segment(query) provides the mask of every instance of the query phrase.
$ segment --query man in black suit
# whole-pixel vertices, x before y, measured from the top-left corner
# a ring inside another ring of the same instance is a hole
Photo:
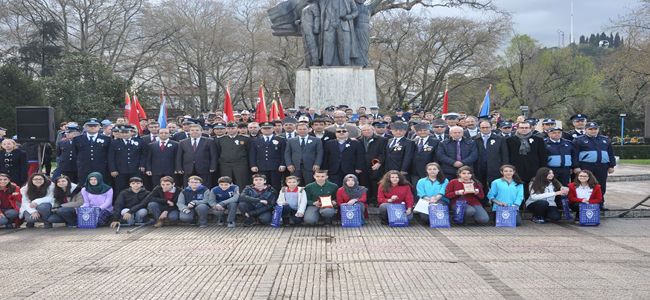
[[[318,138],[308,135],[309,131],[308,123],[299,123],[296,127],[297,138],[288,139],[285,151],[285,160],[288,169],[291,175],[298,176],[301,180],[302,185],[308,184],[314,181],[313,174],[319,169],[322,164],[323,158],[323,148],[322,141]]]
[[[436,152],[440,141],[430,136],[431,131],[430,126],[425,123],[420,123],[415,126],[415,131],[417,135],[414,139],[415,145],[415,151],[413,157],[411,176],[411,183],[415,186],[418,180],[427,176],[426,167],[427,164],[436,161]]]
[[[518,174],[524,183],[524,195],[526,200],[529,195],[529,191],[528,184],[535,175],[538,169],[547,166],[547,158],[548,156],[545,141],[540,137],[533,134],[531,124],[527,122],[520,122],[517,127],[517,131],[514,136],[509,137],[506,141],[509,155],[510,164],[514,165]]]
[[[324,148],[324,166],[328,171],[328,176],[332,182],[342,187],[343,178],[348,174],[352,174],[359,175],[362,171],[363,160],[364,158],[363,147],[360,142],[349,138],[349,132],[344,128],[336,128],[336,139],[326,142]]]
[[[220,138],[215,140],[216,149],[218,161],[218,167],[220,176],[227,176],[233,179],[233,182],[243,190],[243,188],[251,183],[251,177],[249,167],[249,149],[250,139],[246,136],[238,134],[237,123],[231,122],[226,125],[226,135]]]
[[[478,158],[477,149],[473,140],[465,138],[463,135],[463,129],[459,126],[454,126],[449,129],[449,138],[441,142],[438,147],[436,155],[437,159],[441,166],[442,170],[446,177],[450,180],[457,178],[457,170],[463,166],[473,166]]]
[[[202,178],[204,183],[210,184],[212,173],[216,171],[217,164],[215,144],[210,138],[202,137],[202,127],[196,123],[189,126],[189,137],[180,142],[178,152],[176,158],[176,171],[183,175],[183,185],[187,184],[188,178],[194,174]]]
[[[188,132],[189,129],[192,124],[196,124],[194,122],[188,119],[184,119],[182,123],[182,130],[184,131],[180,131],[174,134],[171,138],[172,140],[180,142],[181,141],[189,137]]]
[[[102,174],[105,180],[106,179],[110,178],[108,172],[108,152],[110,145],[111,139],[101,134],[99,134],[100,124],[96,119],[92,118],[84,124],[85,134],[78,136],[73,139],[73,155],[75,155],[77,159],[76,163],[77,167],[77,175],[80,182],[84,182],[88,174],[92,172],[98,172]]]
[[[159,141],[150,142],[147,146],[148,150],[146,152],[147,154],[145,162],[145,167],[146,175],[151,176],[152,185],[157,186],[160,182],[160,178],[167,176],[173,177],[176,169],[175,165],[178,148],[179,143],[170,139],[170,131],[166,128],[160,128],[158,131],[158,135]],[[183,184],[176,183],[180,186]]]
[[[281,189],[282,172],[286,172],[286,166],[284,158],[286,143],[286,139],[273,134],[274,124],[271,122],[265,122],[261,124],[261,134],[257,138],[251,139],[249,151],[249,163],[251,172],[265,175],[266,179],[270,179],[271,186],[277,191]]]
[[[312,131],[308,134],[311,136],[317,137],[318,138],[322,140],[323,146],[327,141],[336,139],[336,136],[334,132],[328,131],[325,130],[326,124],[325,120],[319,118],[312,121]]]
[[[375,135],[388,139],[392,138],[393,137],[387,129],[387,123],[383,121],[376,121],[372,123],[373,128],[374,126]]]
[[[391,124],[391,130],[394,137],[388,140],[387,147],[385,151],[385,171],[395,170],[399,171],[406,176],[411,170],[411,166],[413,158],[413,155],[415,148],[413,141],[407,139],[405,135],[408,127],[406,123],[397,121]]]
[[[492,181],[501,177],[500,170],[501,166],[509,163],[509,155],[506,143],[506,139],[492,132],[491,127],[491,123],[487,120],[483,120],[479,122],[479,134],[474,139],[478,152],[478,159],[475,164],[474,168],[476,177],[483,185],[485,192],[489,189]]]
[[[113,139],[110,144],[108,155],[108,165],[111,177],[115,180],[116,195],[129,187],[129,179],[132,177],[141,177],[141,172],[144,172],[145,160],[144,150],[145,146],[140,139],[133,138],[134,133],[129,125],[117,127],[123,137],[119,139]]]
[[[446,133],[447,128],[447,124],[444,120],[440,119],[436,119],[432,121],[432,129],[433,133],[432,137],[441,142],[450,137]]]
[[[375,134],[374,127],[368,124],[360,126],[362,135],[359,140],[364,148],[364,161],[362,167],[362,172],[359,177],[360,185],[364,186],[368,188],[367,197],[368,201],[376,202],[378,182],[381,178],[383,174],[383,169],[387,139]]]

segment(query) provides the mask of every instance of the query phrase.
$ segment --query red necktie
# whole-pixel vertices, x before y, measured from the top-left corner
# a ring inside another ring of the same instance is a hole
[[[164,143],[161,142],[160,145],[160,150],[163,151],[164,151]]]
[[[197,143],[195,138],[193,141],[192,148],[193,146],[193,151],[196,151],[197,147]]]

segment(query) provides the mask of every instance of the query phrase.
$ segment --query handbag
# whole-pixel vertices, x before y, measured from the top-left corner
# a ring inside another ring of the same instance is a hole
[[[600,223],[600,204],[594,204],[580,203],[579,208],[579,224],[582,226],[598,226]]]
[[[362,211],[360,205],[355,204],[353,205],[342,205],[338,208],[340,209],[341,223],[342,227],[361,227],[363,223]]]
[[[387,209],[389,224],[390,227],[409,227],[409,222],[408,218],[406,214],[406,208],[405,204],[401,203],[402,204],[389,204]]]
[[[563,219],[566,220],[572,220],[573,218],[570,209],[569,205],[569,201],[567,197],[563,197],[562,196],[561,201],[563,208]]]
[[[467,201],[463,200],[459,200],[455,202],[455,207],[453,219],[454,223],[458,224],[462,224],[464,223],[464,219],[465,211],[467,205]]]
[[[449,211],[448,206],[441,204],[431,204],[428,206],[429,214],[429,228],[450,228]]]
[[[496,227],[517,227],[516,222],[517,218],[518,210],[517,206],[496,206]]]
[[[90,229],[97,228],[101,209],[98,207],[76,207],[77,217],[77,228]]]
[[[281,226],[282,222],[283,205],[276,205],[274,211],[273,210],[272,220],[270,224],[272,227],[276,227],[277,228]]]

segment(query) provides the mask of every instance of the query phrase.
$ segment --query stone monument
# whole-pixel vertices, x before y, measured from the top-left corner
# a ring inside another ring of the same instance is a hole
[[[295,104],[321,109],[331,105],[345,104],[353,108],[360,106],[377,106],[377,97],[374,70],[368,69],[369,31],[370,17],[375,7],[380,1],[374,0],[367,4],[362,0],[287,0],[268,10],[268,15],[272,24],[273,34],[277,36],[299,36],[303,38],[305,57],[305,69],[298,70],[296,74],[296,93]]]

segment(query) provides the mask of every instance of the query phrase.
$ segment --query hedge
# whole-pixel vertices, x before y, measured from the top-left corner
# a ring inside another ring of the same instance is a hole
[[[650,159],[650,145],[613,145],[614,154],[622,159]]]

